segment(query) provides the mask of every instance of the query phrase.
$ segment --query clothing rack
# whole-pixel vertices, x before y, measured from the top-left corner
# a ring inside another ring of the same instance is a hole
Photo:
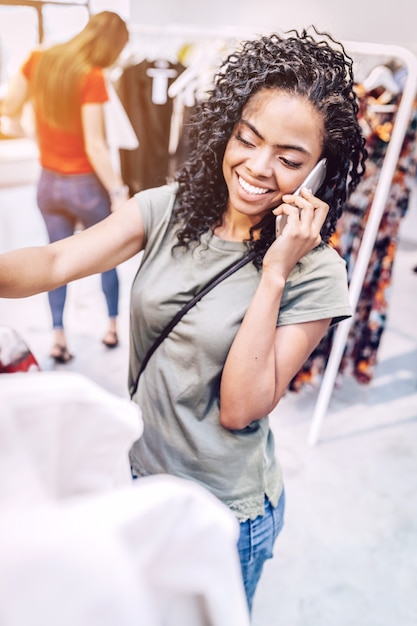
[[[396,116],[391,138],[381,170],[373,201],[349,286],[349,295],[352,308],[356,309],[369,262],[376,238],[402,146],[410,120],[417,91],[417,59],[414,54],[402,47],[391,45],[385,45],[351,42],[343,42],[348,52],[362,55],[385,56],[391,59],[397,59],[407,68],[407,75],[401,99]],[[313,414],[308,437],[309,445],[314,446],[318,441],[322,424],[327,411],[336,378],[346,345],[350,328],[353,322],[353,317],[340,323],[335,333],[329,357],[323,376]]]
[[[400,153],[410,120],[417,91],[417,57],[410,51],[401,46],[351,41],[342,41],[347,52],[352,55],[375,59],[375,65],[380,64],[381,57],[390,60],[396,59],[405,67],[407,74],[391,137],[380,173],[368,219],[349,286],[349,300],[354,311],[358,303],[372,251],[373,250]],[[307,442],[313,447],[318,441],[322,424],[327,411],[337,375],[346,345],[353,317],[340,323],[335,333],[329,357],[323,376],[313,414]],[[165,27],[155,26],[131,25],[131,32],[135,34],[152,35],[160,37],[180,37],[184,40],[195,41],[211,37],[237,41],[252,38],[266,33],[258,33],[246,29],[226,28],[206,29],[193,26],[179,25],[174,24]]]
[[[133,24],[128,25],[130,35],[129,42],[126,48],[126,53],[135,59],[135,52],[139,54],[139,62],[144,54],[154,58],[158,57],[167,59],[175,62],[174,56],[177,56],[181,48],[194,43],[199,45],[213,43],[213,45],[221,40],[234,49],[239,41],[256,37],[257,35],[253,30],[241,29],[229,27],[218,27],[209,29],[193,25],[177,24],[160,25]]]
[[[230,39],[240,40],[257,36],[256,31],[242,28],[216,26],[216,28],[206,28],[195,25],[179,24],[175,23],[165,25],[139,24],[132,23],[128,25],[130,34],[147,35],[161,37],[179,37],[190,40],[190,41],[208,37],[224,37]]]

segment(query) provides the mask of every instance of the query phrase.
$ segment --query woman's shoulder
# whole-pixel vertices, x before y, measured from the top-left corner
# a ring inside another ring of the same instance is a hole
[[[26,78],[30,78],[36,65],[45,49],[40,46],[31,51],[26,58],[21,67],[21,71]]]
[[[341,276],[346,278],[346,262],[334,248],[329,244],[321,244],[308,253],[305,257],[303,257],[293,270],[290,275],[289,279],[296,282],[302,281],[306,278],[310,279],[314,275],[318,278],[332,278],[339,279]]]
[[[175,182],[161,186],[147,189],[137,192],[134,197],[141,213],[145,228],[151,228],[155,223],[159,223],[163,220],[169,221],[175,202],[178,186]]]
[[[306,322],[326,318],[332,318],[332,323],[343,319],[351,315],[351,308],[349,302],[348,279],[345,261],[334,248],[327,244],[321,244],[301,259],[289,275],[283,295],[279,317],[279,325],[301,322]]]
[[[140,207],[158,207],[165,208],[169,206],[173,206],[177,194],[178,186],[176,183],[171,183],[143,190],[135,194],[135,199]]]

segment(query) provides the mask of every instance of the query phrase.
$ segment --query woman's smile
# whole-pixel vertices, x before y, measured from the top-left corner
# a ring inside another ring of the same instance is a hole
[[[243,179],[242,176],[238,175],[238,181],[243,190],[247,193],[251,195],[262,195],[271,190],[264,188],[252,185]]]

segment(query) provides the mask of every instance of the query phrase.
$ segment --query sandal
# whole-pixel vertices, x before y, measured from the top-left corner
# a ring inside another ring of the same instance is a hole
[[[73,355],[69,352],[67,347],[56,343],[53,347],[51,351],[50,355],[57,363],[61,363],[65,364],[73,359]]]
[[[110,348],[114,348],[118,346],[119,342],[118,335],[116,331],[109,330],[106,335],[102,340],[102,342],[106,347]]]

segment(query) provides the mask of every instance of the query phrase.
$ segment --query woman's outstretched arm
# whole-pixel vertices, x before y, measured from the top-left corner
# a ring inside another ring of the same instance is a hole
[[[18,249],[0,255],[0,297],[15,298],[25,297],[38,293],[52,290],[59,286],[89,275],[109,270],[133,256],[143,248],[144,238],[142,219],[136,200],[132,198],[107,218],[94,226],[65,239],[43,246]]]

